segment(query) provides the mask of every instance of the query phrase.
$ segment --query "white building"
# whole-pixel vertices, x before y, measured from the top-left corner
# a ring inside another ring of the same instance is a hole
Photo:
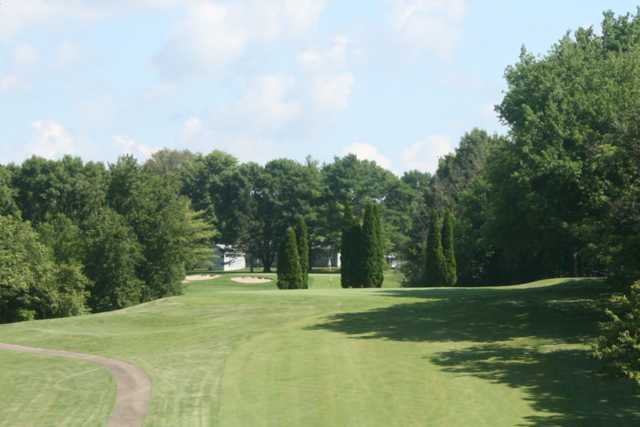
[[[243,252],[234,250],[231,246],[223,245],[216,245],[215,251],[216,255],[216,269],[224,271],[238,271],[246,268],[246,258]]]

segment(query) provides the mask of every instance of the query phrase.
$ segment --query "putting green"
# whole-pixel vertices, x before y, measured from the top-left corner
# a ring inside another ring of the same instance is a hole
[[[94,353],[125,360],[143,368],[152,379],[152,402],[146,426],[329,426],[424,426],[603,425],[631,426],[640,424],[640,399],[636,385],[600,375],[600,365],[589,356],[589,348],[602,315],[598,305],[612,291],[601,282],[558,280],[506,288],[341,290],[337,275],[313,275],[309,291],[277,291],[272,284],[236,284],[228,274],[215,280],[190,284],[184,296],[170,298],[116,312],[82,317],[0,326],[0,342]],[[45,371],[54,363],[74,367],[73,363],[2,353],[1,357],[11,357],[14,375],[23,375],[26,381],[17,382],[0,375],[0,388],[9,395],[39,387],[37,371]],[[62,425],[72,418],[69,407],[57,401],[65,397],[42,388],[40,398],[52,400],[52,405],[35,405],[26,424],[0,424],[46,426],[37,420],[63,420],[53,424]],[[100,380],[84,381],[85,395],[104,392],[105,386]],[[19,410],[16,405],[0,405],[0,420],[13,420]],[[85,398],[72,410],[99,413]],[[397,283],[397,276],[391,276],[387,284]]]

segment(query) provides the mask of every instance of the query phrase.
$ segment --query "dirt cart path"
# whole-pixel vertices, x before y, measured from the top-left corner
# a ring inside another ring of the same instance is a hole
[[[116,401],[106,427],[141,427],[147,414],[151,395],[151,382],[142,369],[125,362],[100,356],[66,351],[45,349],[0,343],[0,350],[8,350],[12,351],[81,360],[101,365],[109,370],[117,383]]]

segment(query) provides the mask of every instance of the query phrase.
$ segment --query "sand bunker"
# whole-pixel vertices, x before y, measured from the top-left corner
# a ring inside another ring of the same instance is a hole
[[[193,282],[211,280],[216,279],[220,277],[220,275],[216,275],[206,274],[204,275],[200,274],[198,275],[192,275],[186,276],[185,281],[184,279],[183,283],[189,283]]]
[[[259,277],[233,277],[235,278],[231,278],[231,280],[237,283],[246,284],[262,284],[271,282],[272,280],[267,278]]]

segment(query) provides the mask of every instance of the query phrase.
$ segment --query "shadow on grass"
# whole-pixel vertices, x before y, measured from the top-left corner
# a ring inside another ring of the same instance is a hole
[[[460,351],[453,351],[442,353],[430,359],[434,363],[443,367],[446,372],[465,375],[472,375],[489,381],[508,385],[512,387],[524,389],[531,406],[542,414],[525,418],[519,425],[544,427],[559,426],[640,426],[640,394],[637,386],[629,380],[616,380],[599,373],[599,364],[589,356],[588,352],[583,350],[564,350],[549,352],[542,352],[529,349],[506,347],[491,344],[471,347]]]
[[[589,343],[597,333],[597,323],[603,320],[602,305],[613,289],[598,281],[568,281],[560,285],[548,287],[489,289],[445,289],[385,291],[379,295],[418,299],[418,302],[404,303],[367,311],[338,314],[311,328],[343,333],[359,339],[378,339],[400,341],[437,342],[469,341],[481,344],[459,350],[439,354],[429,360],[448,372],[474,376],[525,390],[533,407],[544,415],[524,419],[521,426],[623,426],[640,425],[640,399],[638,386],[626,381],[613,379],[599,374],[600,364],[592,359],[588,350],[561,350],[550,352],[538,351],[535,339],[546,339],[558,344],[576,344]],[[521,338],[517,347],[503,343],[515,338]]]
[[[566,343],[580,343],[595,336],[598,322],[604,320],[601,305],[611,291],[606,285],[592,281],[569,281],[560,285],[541,288],[497,288],[441,289],[398,290],[380,291],[379,296],[419,299],[423,301],[400,304],[362,312],[340,313],[313,327],[371,339],[387,339],[401,341],[465,341],[496,342],[522,337],[532,337],[561,340]]]

